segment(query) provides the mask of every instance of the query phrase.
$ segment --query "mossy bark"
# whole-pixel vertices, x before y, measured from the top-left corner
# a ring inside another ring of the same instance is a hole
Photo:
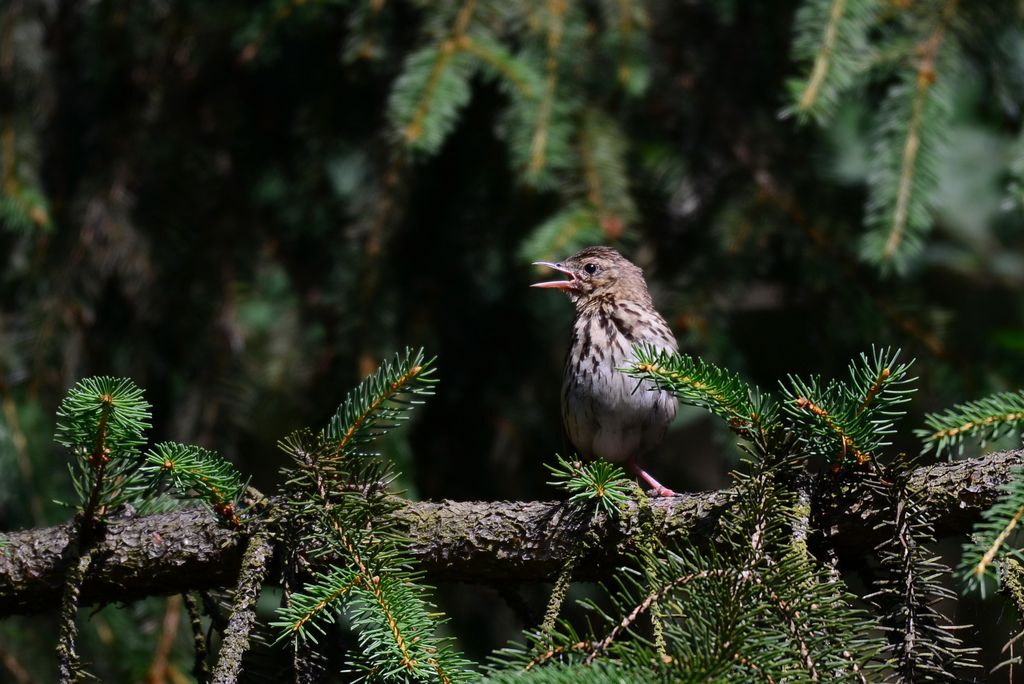
[[[552,580],[578,547],[578,539],[591,526],[591,516],[560,502],[441,502],[408,502],[396,513],[412,539],[412,553],[434,581],[476,581],[487,582]],[[107,533],[95,550],[81,596],[82,605],[235,585],[246,536],[227,528],[205,508],[177,512],[143,517],[109,519]],[[993,453],[981,458],[921,467],[912,474],[908,487],[925,492],[926,510],[939,535],[968,532],[981,511],[995,500],[1013,468],[1024,467],[1024,450]],[[56,608],[59,602],[67,563],[61,556],[73,527],[69,524],[0,535],[0,573],[0,615],[34,612]],[[873,509],[867,499],[840,481],[838,487],[818,486],[813,491],[840,491],[836,496],[812,502],[811,536],[825,537],[841,554],[863,552],[879,542],[876,523],[892,512]],[[654,532],[661,538],[705,543],[721,514],[731,503],[729,490],[682,495],[650,501]],[[598,541],[577,564],[577,578],[602,578],[632,549],[643,519],[633,502],[614,520],[598,514],[593,531]]]

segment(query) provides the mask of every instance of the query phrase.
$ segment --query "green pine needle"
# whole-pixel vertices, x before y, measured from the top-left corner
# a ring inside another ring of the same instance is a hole
[[[652,382],[660,389],[671,392],[683,403],[706,409],[727,422],[730,428],[741,436],[752,439],[761,434],[775,422],[776,410],[774,402],[763,397],[737,374],[695,357],[656,349],[649,345],[634,346],[635,363],[624,371],[632,377]]]
[[[923,454],[935,449],[938,454],[946,453],[950,458],[954,452],[962,453],[965,442],[970,438],[982,444],[1013,433],[1021,434],[1024,430],[1024,390],[996,394],[981,399],[958,404],[943,412],[926,414],[925,420],[926,428],[915,430],[915,434],[923,441]]]
[[[589,463],[571,462],[556,454],[557,465],[544,464],[556,479],[548,482],[570,493],[570,501],[592,502],[605,511],[611,513],[630,499],[635,484],[619,466],[602,460],[597,460]]]
[[[145,442],[143,432],[150,427],[150,405],[144,399],[143,392],[129,379],[101,376],[83,379],[68,391],[57,412],[56,441],[83,456],[99,458],[105,449],[109,458],[121,457],[134,455]]]
[[[460,112],[470,99],[470,80],[474,74],[476,63],[469,54],[451,41],[445,41],[439,46],[433,45],[412,53],[406,58],[402,73],[393,86],[388,107],[389,119],[405,145],[412,150],[428,154],[435,154],[456,125]]]
[[[794,113],[801,119],[813,118],[819,124],[826,124],[837,111],[842,97],[863,75],[872,58],[874,49],[869,40],[869,33],[879,9],[877,0],[804,0],[797,12],[792,56],[806,67],[807,72],[800,78],[791,80],[788,84],[794,101],[787,114]]]
[[[881,571],[876,582],[876,591],[865,598],[877,607],[882,627],[890,635],[887,650],[893,669],[899,673],[901,681],[960,681],[957,670],[979,667],[975,661],[977,649],[966,647],[958,635],[964,627],[955,625],[946,613],[938,609],[939,604],[957,598],[947,585],[951,570],[929,548],[934,541],[933,524],[920,491],[907,486],[911,462],[900,459],[888,466],[882,478],[868,482],[864,495],[872,499],[870,506],[890,512],[877,528],[883,533],[883,541],[875,548]]]
[[[336,455],[352,455],[371,440],[391,429],[407,418],[410,410],[424,402],[418,398],[433,395],[436,382],[434,376],[433,359],[425,360],[423,350],[406,349],[404,353],[396,355],[393,360],[385,361],[374,374],[368,377],[347,396],[321,435],[323,442],[333,445]]]
[[[298,430],[279,444],[293,458],[296,467],[285,472],[288,481],[282,526],[301,531],[317,549],[311,555],[333,554],[337,560],[327,571],[314,571],[312,580],[292,593],[273,624],[281,630],[280,638],[307,639],[314,642],[342,615],[355,633],[362,648],[351,667],[372,672],[374,681],[469,681],[469,665],[452,649],[448,639],[438,636],[441,623],[420,575],[411,571],[406,537],[389,514],[397,504],[381,492],[391,469],[379,459],[364,458],[373,441],[408,417],[410,410],[423,402],[421,398],[434,392],[432,360],[425,360],[423,350],[408,350],[387,362],[349,393],[323,432]]]
[[[153,483],[168,477],[180,496],[202,500],[207,504],[222,518],[233,526],[238,526],[237,505],[246,485],[236,468],[216,453],[198,446],[169,442],[155,444],[146,455],[142,473]]]
[[[603,237],[599,219],[592,206],[581,202],[573,202],[558,211],[532,230],[528,237],[521,244],[519,252],[521,260],[528,262],[541,261],[559,261],[588,245],[600,243]]]
[[[138,470],[142,463],[138,453],[145,442],[144,431],[150,427],[150,405],[145,400],[142,391],[131,380],[104,376],[83,379],[70,389],[58,408],[55,441],[69,448],[76,457],[70,468],[73,485],[87,518],[123,503],[138,486]]]
[[[1024,561],[1024,554],[1020,548],[1019,535],[1024,514],[1024,474],[1020,468],[1014,469],[1012,479],[1004,485],[1002,496],[982,514],[982,520],[976,523],[970,542],[963,546],[960,568],[963,574],[967,591],[976,590],[984,597],[991,586],[999,583],[999,575],[996,571],[1001,561],[1009,557]]]
[[[929,60],[934,71],[931,76],[916,69],[905,69],[899,81],[891,87],[877,114],[874,149],[868,181],[867,232],[862,239],[861,255],[864,260],[877,265],[885,272],[904,273],[923,247],[923,238],[933,224],[930,207],[939,188],[938,178],[952,111],[952,95],[953,65],[957,62],[950,55],[949,41],[942,41],[941,54],[919,59],[919,63]]]
[[[889,445],[888,437],[895,432],[895,420],[905,413],[900,406],[908,401],[915,390],[912,384],[916,378],[908,377],[913,361],[904,363],[899,360],[900,349],[873,349],[870,356],[863,353],[848,366],[849,382],[825,381],[816,376],[805,380],[792,375],[782,387],[787,426],[802,440],[812,453],[819,454],[837,464],[847,461],[867,462],[883,447]]]
[[[647,2],[600,2],[605,28],[601,35],[601,43],[608,61],[616,65],[616,78],[617,84],[627,96],[637,98],[643,96],[647,91],[651,81],[652,71],[652,52],[650,43],[651,15]]]
[[[360,580],[361,576],[351,568],[332,566],[327,570],[317,573],[316,579],[304,586],[301,592],[295,592],[290,595],[288,604],[277,611],[278,619],[269,623],[280,630],[277,642],[299,634],[316,645],[317,638],[326,634],[327,626],[334,623],[352,589]]]
[[[15,187],[6,189],[4,194],[0,195],[0,228],[13,232],[27,234],[37,231],[50,231],[53,226],[49,204],[46,194],[39,189],[22,185],[15,183]]]

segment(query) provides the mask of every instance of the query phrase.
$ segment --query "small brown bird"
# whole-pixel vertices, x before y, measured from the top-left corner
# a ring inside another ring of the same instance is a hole
[[[562,262],[535,262],[567,275],[569,279],[536,283],[533,287],[561,289],[566,292],[576,308],[571,345],[566,359],[562,386],[561,407],[564,425],[572,445],[581,456],[623,462],[661,496],[674,495],[640,467],[638,457],[660,444],[677,411],[677,401],[672,394],[657,389],[652,383],[638,381],[617,370],[631,364],[634,344],[647,343],[660,350],[678,351],[677,342],[664,319],[655,309],[640,268],[609,247],[596,246],[586,248]]]

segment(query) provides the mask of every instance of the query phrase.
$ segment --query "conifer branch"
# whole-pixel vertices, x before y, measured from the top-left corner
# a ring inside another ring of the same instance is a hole
[[[568,0],[547,0],[547,12],[548,28],[546,41],[547,55],[545,63],[545,79],[538,110],[537,120],[531,142],[528,169],[528,175],[538,175],[546,164],[548,129],[553,110],[559,72],[559,49],[562,41],[564,16],[568,8]]]
[[[466,52],[476,57],[484,64],[502,77],[505,81],[513,86],[518,96],[527,99],[532,99],[538,96],[533,82],[525,75],[524,71],[515,64],[501,46],[479,35],[470,34],[463,37],[460,43]]]
[[[391,515],[411,541],[410,554],[435,581],[546,581],[555,577],[582,534],[580,523],[562,502],[400,502]],[[144,596],[231,586],[235,582],[245,536],[228,528],[206,507],[145,516],[109,519],[82,589],[82,603],[137,599]],[[1024,450],[992,453],[982,458],[918,467],[909,477],[907,488],[920,493],[920,515],[934,524],[937,536],[967,533],[985,510],[1001,497],[1014,469],[1024,466]],[[0,547],[0,614],[24,614],[57,607],[67,562],[60,552],[68,545],[74,527],[66,525],[4,534],[8,544]],[[842,557],[870,551],[885,535],[875,526],[892,515],[891,507],[853,491],[833,502],[815,501],[819,511],[812,523],[816,533],[824,535]],[[726,490],[673,496],[649,502],[656,522],[657,539],[703,544],[735,500],[735,492]],[[578,578],[600,579],[635,549],[632,540],[642,523],[636,504],[631,502],[613,520],[600,514],[594,532],[602,542],[590,549],[578,568]],[[343,562],[341,554],[326,551],[311,558],[315,568]]]
[[[193,592],[183,592],[184,601],[188,615],[193,639],[194,661],[192,673],[198,684],[206,684],[209,680],[209,669],[207,663],[208,647],[203,629],[201,608]]]
[[[436,90],[442,74],[456,48],[455,43],[446,40],[441,45],[433,62],[430,74],[414,111],[411,121],[403,128],[402,132],[408,145],[415,144],[423,134],[423,123],[429,110],[431,100]]]
[[[1008,542],[1019,529],[1024,516],[1024,470],[1015,469],[1013,477],[1003,486],[1000,498],[987,510],[983,513],[982,518],[976,525],[970,542],[964,545],[961,562],[961,569],[970,589],[975,587],[984,596],[993,577],[992,566],[998,560],[1024,559],[1024,553],[1019,547],[1019,543],[1010,546]],[[1003,579],[1000,573],[998,579]]]
[[[10,116],[0,116],[0,163],[0,226],[7,226],[15,230],[27,231],[34,228],[48,230],[53,226],[45,194],[29,186],[18,177],[18,155],[15,124]],[[9,35],[0,36],[0,42],[13,40]]]
[[[157,444],[146,454],[141,474],[150,480],[146,493],[151,494],[165,477],[169,477],[181,497],[196,498],[204,502],[228,524],[239,529],[242,523],[237,513],[238,502],[246,486],[237,470],[228,462],[215,453],[197,446],[168,442]]]
[[[566,653],[583,651],[592,647],[592,643],[588,641],[581,641],[566,645],[561,645],[552,647],[530,660],[524,665],[523,670],[528,671],[551,660],[552,659]]]
[[[104,531],[102,525],[110,507],[122,501],[124,492],[130,489],[140,464],[136,456],[143,441],[142,432],[148,426],[149,406],[142,397],[142,392],[129,380],[99,377],[84,379],[68,391],[57,412],[56,441],[72,449],[75,460],[72,466],[73,483],[80,498],[85,500],[75,521],[73,535],[64,546],[69,569],[62,583],[58,654],[61,683],[76,681],[81,675],[76,647],[77,633],[77,613],[83,582],[95,555],[95,549]]]
[[[939,119],[948,107],[945,90],[937,91],[939,56],[945,42],[946,33],[955,16],[957,0],[946,0],[936,18],[933,30],[918,46],[913,74],[903,76],[904,82],[890,91],[890,108],[882,108],[881,124],[887,131],[880,142],[878,157],[884,165],[893,164],[895,168],[882,170],[878,175],[869,208],[878,214],[871,219],[879,230],[879,235],[866,238],[864,250],[867,256],[888,265],[903,266],[900,256],[920,247],[920,233],[928,227],[927,193],[934,184],[935,149],[941,143],[943,132]],[[909,97],[909,111],[904,113],[902,97]],[[899,148],[894,159],[890,159],[889,145]],[[945,74],[940,77],[947,82],[951,74]]]
[[[69,559],[68,571],[65,580],[59,615],[60,621],[59,639],[57,648],[58,660],[59,681],[63,684],[77,681],[82,675],[77,648],[77,619],[81,588],[92,560],[92,551],[78,552],[73,550]]]
[[[579,137],[579,143],[582,172],[586,187],[586,194],[587,200],[591,204],[603,226],[606,219],[602,189],[595,164],[594,158],[592,136],[586,124],[581,129]]]
[[[303,614],[289,626],[290,631],[296,634],[300,632],[309,624],[313,624],[323,611],[331,607],[334,602],[345,595],[363,580],[363,574],[353,574],[341,568],[333,567],[331,573],[323,577],[322,581],[320,586],[309,586],[304,589],[315,601],[310,607],[304,608],[292,604],[288,608],[293,612],[298,612],[300,609]],[[311,640],[316,640],[311,635]],[[322,598],[317,597],[322,594]]]
[[[941,41],[941,28],[936,30],[926,44],[922,60],[917,71],[916,89],[912,100],[910,120],[902,153],[901,170],[891,228],[885,244],[884,255],[886,259],[892,259],[901,246],[908,218],[910,198],[917,165],[917,157],[920,146],[921,125],[926,98],[936,78],[934,71],[935,54]]]
[[[635,364],[624,371],[633,377],[650,381],[662,389],[672,392],[682,402],[705,409],[726,421],[730,428],[742,436],[752,438],[774,422],[776,416],[775,403],[760,395],[737,374],[700,359],[685,355],[657,350],[648,346],[639,346],[634,349]]]
[[[859,465],[869,461],[871,456],[859,448],[830,415],[828,411],[805,396],[800,396],[793,401],[794,406],[818,418],[822,424],[839,438],[842,450],[838,460],[841,462],[845,460],[847,454],[853,455]]]
[[[94,474],[92,485],[88,500],[83,509],[82,515],[83,525],[88,526],[93,524],[96,519],[100,496],[103,490],[106,465],[110,462],[110,450],[107,446],[107,425],[112,408],[113,398],[108,392],[103,392],[98,398],[100,405],[100,414],[98,420],[95,439],[95,445],[87,459],[89,465],[93,468]]]
[[[922,118],[926,96],[932,84],[919,72],[916,90],[912,101],[911,114],[902,154],[902,161],[895,206],[890,230],[886,240],[883,254],[885,259],[892,260],[902,244],[909,213],[909,206],[920,143],[920,133]]]
[[[333,551],[336,561],[325,570],[318,567],[304,586],[291,590],[274,626],[281,628],[280,638],[315,640],[315,632],[324,632],[324,625],[333,622],[339,613],[348,616],[363,648],[357,658],[362,667],[377,668],[384,662],[394,673],[417,680],[427,675],[444,683],[464,679],[464,661],[451,650],[445,639],[435,636],[437,624],[418,576],[409,570],[401,534],[390,514],[400,503],[383,495],[383,486],[390,478],[387,463],[360,451],[373,439],[399,423],[411,408],[422,402],[414,398],[432,393],[432,361],[425,361],[422,351],[407,350],[382,366],[348,395],[320,435],[300,430],[281,442],[282,448],[292,456],[298,468],[288,471],[289,485],[282,523],[286,535],[293,529],[309,536],[314,548],[306,553],[314,558]]]
[[[587,200],[592,207],[607,240],[616,240],[622,237],[623,232],[634,219],[635,209],[630,193],[625,160],[625,140],[623,134],[611,120],[595,111],[590,111],[585,116],[579,132],[579,145],[581,164]]]
[[[223,637],[217,664],[213,671],[211,681],[215,684],[233,684],[238,681],[242,668],[242,659],[249,646],[250,636],[256,621],[255,607],[269,569],[269,564],[273,550],[269,534],[261,530],[250,538],[243,556],[231,612]]]
[[[994,560],[1003,545],[1014,531],[1024,516],[1024,505],[1021,505],[1013,514],[1010,519],[991,543],[987,545],[985,552],[982,557],[974,566],[971,571],[972,577],[979,578],[987,573],[988,568]]]
[[[933,449],[939,453],[961,451],[967,438],[973,438],[982,444],[1013,432],[1024,433],[1024,390],[1016,392],[1004,392],[977,400],[961,403],[941,413],[930,413],[925,416],[925,428],[915,430],[915,434],[922,440],[924,454]]]
[[[812,117],[823,125],[838,108],[841,97],[855,85],[869,63],[874,47],[868,40],[869,30],[875,19],[878,4],[876,0],[805,0],[797,11],[792,52],[799,62],[807,65],[807,75],[789,81],[788,85],[794,104],[785,114],[795,112],[801,120]]]
[[[333,438],[334,458],[340,457],[350,447],[354,437],[370,422],[385,404],[394,400],[396,396],[406,391],[426,369],[424,364],[418,363],[413,365],[393,379],[388,386],[377,392],[372,400],[365,404],[361,411],[347,419],[349,424],[340,436]],[[323,481],[320,480],[320,493],[324,503],[329,501],[325,490]]]
[[[887,444],[887,437],[895,431],[894,420],[905,412],[899,407],[908,401],[914,390],[909,372],[913,362],[904,363],[899,361],[900,350],[886,349],[872,349],[871,356],[863,353],[848,366],[849,380],[842,382],[834,380],[826,382],[816,377],[806,380],[792,376],[783,388],[786,396],[784,407],[787,413],[788,425],[812,451],[828,458],[836,470],[841,469],[848,456],[852,456],[859,465],[871,460],[874,453]]]
[[[956,633],[959,627],[935,607],[939,601],[956,597],[941,580],[951,572],[939,559],[930,553],[926,545],[934,541],[932,522],[928,518],[922,492],[908,485],[906,464],[898,461],[876,480],[868,481],[866,492],[869,497],[876,498],[876,505],[890,509],[890,516],[881,520],[880,527],[887,532],[886,539],[879,544],[877,553],[882,569],[889,574],[878,582],[878,591],[866,597],[882,609],[882,619],[890,638],[888,650],[894,658],[897,671],[907,681],[937,676],[944,679],[954,678],[956,669],[978,666],[971,660],[977,649],[964,648]]]
[[[323,479],[318,477],[319,487],[318,491],[324,511],[329,519],[332,531],[354,565],[357,571],[354,577],[342,584],[340,588],[331,588],[338,584],[330,575],[323,578],[327,588],[326,596],[304,612],[300,618],[291,621],[290,630],[294,635],[300,633],[305,625],[323,614],[325,610],[355,587],[360,586],[370,593],[382,615],[393,640],[400,654],[402,665],[411,670],[416,667],[416,662],[411,656],[406,644],[406,639],[393,610],[390,601],[383,591],[380,576],[372,573],[362,557],[359,547],[351,538],[345,528],[335,515],[331,514],[331,499],[327,492]],[[351,439],[354,432],[350,427],[338,442],[338,452],[342,449],[342,443]],[[397,392],[396,385],[404,388],[404,382],[400,385],[396,382],[391,385],[392,396]],[[372,413],[368,411],[359,417],[360,424]],[[301,606],[295,606],[288,612],[293,617]],[[382,400],[375,403],[374,411],[384,402]],[[410,372],[402,375],[415,378],[415,373]],[[443,680],[447,679],[442,670],[439,674]]]
[[[797,644],[799,652],[810,681],[815,682],[821,681],[816,663],[808,643],[808,639],[804,635],[799,621],[800,615],[798,611],[792,609],[786,600],[781,597],[773,590],[762,582],[758,581],[762,586],[762,593],[768,597],[781,616],[791,637]]]
[[[737,570],[727,569],[709,569],[680,576],[660,587],[635,606],[633,610],[622,619],[605,637],[590,644],[589,652],[583,664],[589,665],[614,642],[623,631],[629,629],[637,620],[643,614],[672,591],[695,581],[715,577],[729,577],[738,575]],[[749,574],[749,571],[743,571],[738,574],[745,573]]]
[[[589,243],[600,242],[603,236],[599,223],[591,207],[582,202],[573,202],[563,208],[535,229],[528,239],[524,241],[520,249],[520,254],[525,261],[542,261],[562,258],[575,247]]]
[[[629,0],[618,0],[617,4],[618,12],[618,20],[617,25],[618,33],[621,37],[620,45],[619,66],[617,73],[619,81],[624,84],[630,82],[632,69],[628,63],[627,55],[632,44],[637,40],[638,27],[635,22],[633,14],[635,7],[644,12],[643,3],[634,3]]]
[[[464,0],[463,6],[459,9],[451,35],[444,39],[436,49],[436,54],[428,77],[416,104],[410,121],[402,131],[408,145],[414,145],[423,134],[425,120],[430,111],[432,103],[443,75],[453,57],[466,46],[465,35],[476,5],[476,0]]]
[[[833,0],[821,45],[815,59],[811,74],[803,91],[800,96],[798,108],[801,113],[809,111],[817,99],[822,86],[828,74],[830,65],[836,45],[839,26],[846,8],[846,0]]]

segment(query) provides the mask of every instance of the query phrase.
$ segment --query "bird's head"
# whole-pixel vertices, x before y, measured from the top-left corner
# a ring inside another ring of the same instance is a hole
[[[535,283],[531,287],[560,289],[566,292],[579,310],[595,297],[610,296],[616,298],[650,300],[641,269],[613,249],[605,246],[593,246],[584,249],[561,262],[535,262],[535,264],[549,267],[567,275],[566,279]]]

